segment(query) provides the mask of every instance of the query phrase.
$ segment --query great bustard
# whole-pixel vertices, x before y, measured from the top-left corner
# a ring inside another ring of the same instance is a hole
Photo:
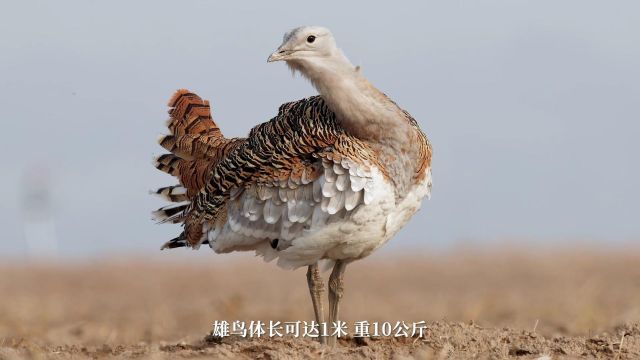
[[[412,117],[376,88],[354,67],[337,46],[329,29],[314,26],[297,28],[285,34],[282,45],[268,58],[268,62],[285,61],[290,68],[308,78],[321,95],[281,105],[277,116],[253,128],[246,138],[225,138],[211,116],[209,102],[186,90],[179,90],[170,100],[169,135],[162,137],[158,142],[171,153],[157,157],[156,167],[178,178],[180,185],[158,189],[157,194],[179,204],[158,209],[154,214],[162,222],[182,223],[185,229],[178,237],[165,243],[162,248],[190,247],[196,249],[202,244],[207,244],[218,253],[251,250],[284,268],[308,266],[307,279],[317,323],[325,323],[321,297],[324,287],[318,266],[320,259],[334,264],[329,280],[329,327],[338,320],[339,302],[343,294],[343,275],[347,264],[370,254],[391,238],[419,208],[423,198],[429,195],[431,186],[431,145]],[[329,344],[335,344],[335,337],[328,337]]]

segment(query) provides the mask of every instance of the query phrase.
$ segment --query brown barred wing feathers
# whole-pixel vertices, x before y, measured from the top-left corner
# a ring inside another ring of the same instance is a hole
[[[198,194],[190,206],[188,217],[185,223],[187,238],[192,247],[204,241],[205,223],[216,221],[220,211],[224,208],[232,189],[245,187],[255,184],[270,184],[276,181],[287,181],[292,174],[302,174],[304,168],[309,167],[319,151],[333,145],[342,132],[341,128],[336,123],[334,114],[326,106],[321,97],[317,96],[282,105],[279,109],[278,115],[267,122],[259,125],[252,129],[247,140],[235,148],[216,164],[206,185]]]

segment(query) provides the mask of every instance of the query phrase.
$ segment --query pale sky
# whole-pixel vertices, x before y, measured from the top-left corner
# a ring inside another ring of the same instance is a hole
[[[180,232],[177,226],[153,224],[148,213],[164,202],[147,194],[149,189],[172,184],[172,179],[151,167],[151,157],[163,152],[155,141],[165,130],[166,102],[176,88],[186,87],[211,100],[215,118],[226,136],[244,136],[251,127],[276,115],[279,104],[315,94],[315,90],[302,78],[293,78],[283,63],[266,64],[267,57],[280,43],[284,32],[298,25],[321,25],[330,28],[344,52],[377,87],[388,94],[417,119],[434,144],[433,197],[389,245],[389,249],[446,248],[462,242],[482,244],[498,240],[518,244],[561,243],[583,241],[618,244],[640,241],[640,172],[636,142],[640,133],[640,1],[484,1],[346,2],[257,1],[253,3],[201,1],[5,1],[0,4],[0,93],[3,169],[0,179],[0,221],[3,231],[0,256],[19,258],[27,253],[22,197],[27,178],[49,172],[58,253],[70,256],[90,256],[118,253],[157,253],[160,245]]]

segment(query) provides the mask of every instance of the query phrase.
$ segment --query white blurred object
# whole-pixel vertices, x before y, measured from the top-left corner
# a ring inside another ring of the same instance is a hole
[[[55,223],[52,211],[51,190],[49,171],[46,167],[40,166],[36,166],[25,171],[23,182],[22,200],[24,225],[24,233],[29,258],[38,259],[49,259],[57,257],[58,249],[58,245],[55,228]]]

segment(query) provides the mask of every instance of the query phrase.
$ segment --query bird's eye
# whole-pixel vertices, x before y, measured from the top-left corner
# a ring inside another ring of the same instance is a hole
[[[311,35],[307,37],[307,42],[309,43],[313,43],[315,41],[316,37],[313,35]]]

